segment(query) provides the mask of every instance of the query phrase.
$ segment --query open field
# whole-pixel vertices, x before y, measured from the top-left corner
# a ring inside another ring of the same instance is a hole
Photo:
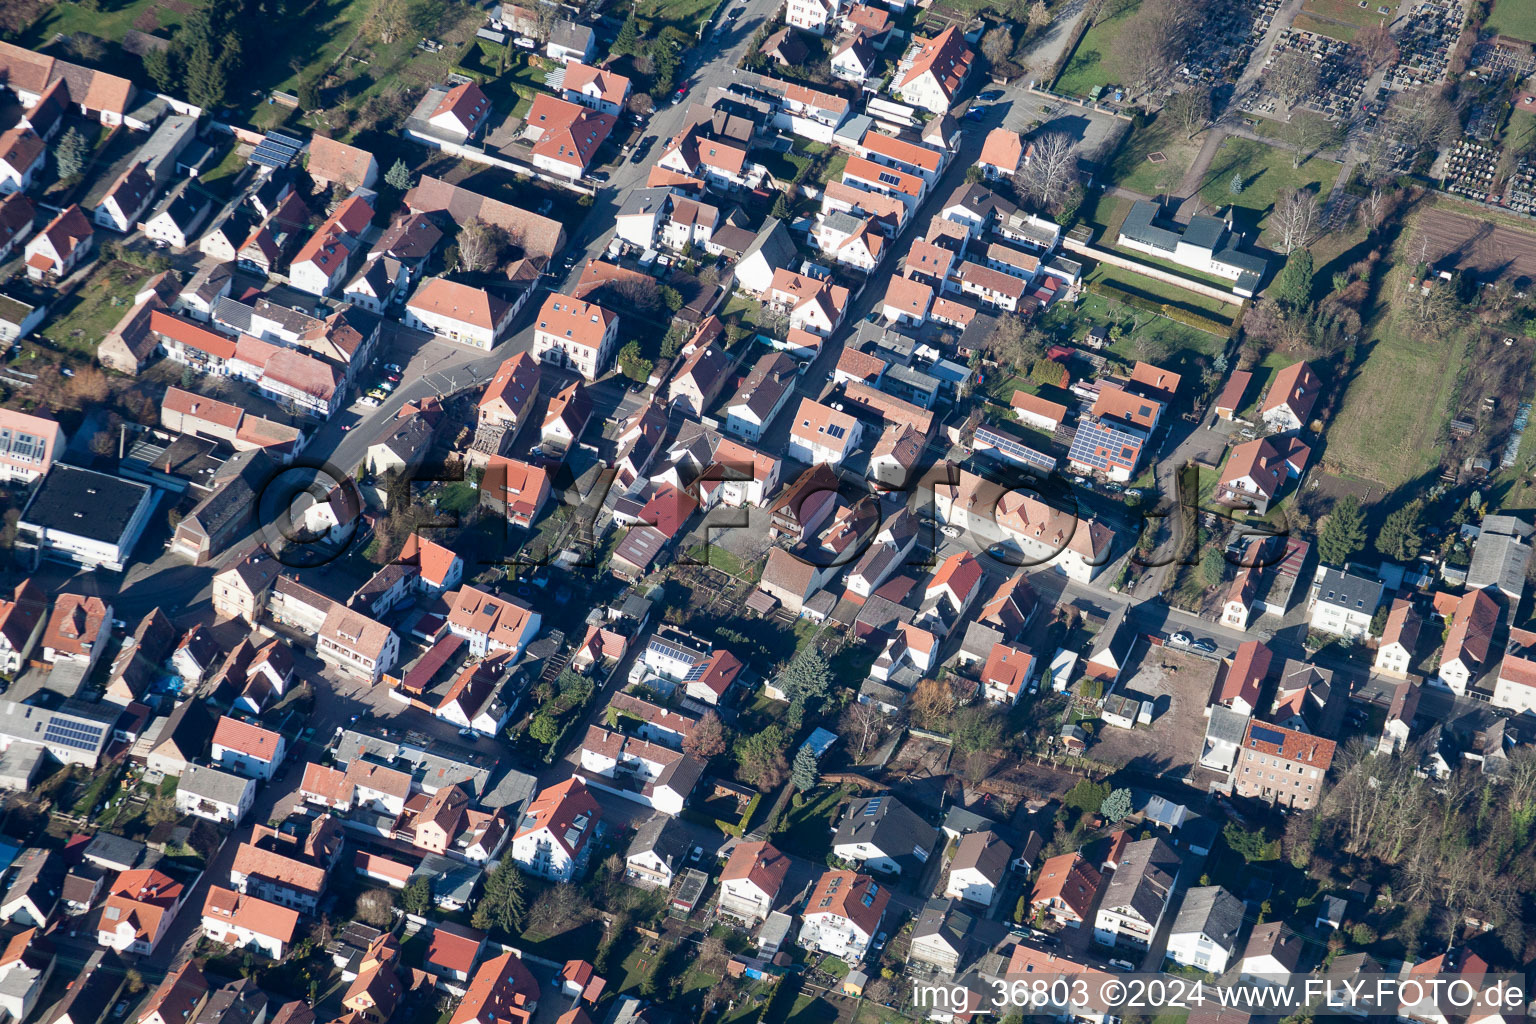
[[[1199,193],[1201,199],[1218,210],[1229,205],[1254,212],[1260,230],[1264,228],[1280,194],[1293,189],[1311,189],[1324,198],[1331,189],[1342,165],[1317,157],[1308,158],[1299,168],[1293,168],[1291,153],[1250,139],[1229,137],[1222,145],[1206,176]],[[1242,192],[1234,196],[1229,186],[1235,173],[1240,173],[1245,181]]]
[[[1525,231],[1441,209],[1432,208],[1421,211],[1415,219],[1414,236],[1428,239],[1428,253],[1430,261],[1445,268],[1472,269],[1485,276],[1506,276],[1536,280],[1536,230]]]
[[[1341,408],[1328,433],[1325,461],[1350,475],[1374,481],[1390,489],[1430,472],[1439,462],[1442,449],[1440,434],[1452,412],[1447,405],[1465,358],[1466,342],[1458,336],[1437,343],[1417,341],[1398,329],[1388,312],[1374,327],[1370,351],[1348,389]]]
[[[1123,82],[1130,70],[1119,42],[1121,34],[1131,27],[1140,8],[1140,0],[1123,1],[1118,4],[1109,4],[1110,8],[1119,7],[1112,16],[1104,17],[1085,33],[1054,85],[1055,91],[1069,95],[1087,95],[1096,87]]]
[[[57,46],[47,46],[55,37],[86,33],[108,43],[99,61],[88,62],[114,73],[144,79],[140,58],[119,45],[131,29],[168,38],[196,5],[185,0],[131,0],[118,4],[101,4],[97,10],[88,10],[78,3],[61,0],[48,7],[15,41],[20,45],[67,57]]]
[[[1528,0],[1495,0],[1492,11],[1484,22],[1484,28],[1520,40],[1536,43],[1536,6]]]
[[[653,36],[665,27],[672,27],[696,37],[705,22],[716,8],[719,0],[648,0],[636,7],[637,20],[648,29],[647,35]]]

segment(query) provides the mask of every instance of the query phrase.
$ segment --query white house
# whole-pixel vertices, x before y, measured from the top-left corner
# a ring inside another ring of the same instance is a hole
[[[570,881],[585,857],[600,816],[600,809],[581,778],[574,776],[564,782],[541,791],[527,807],[515,831],[510,849],[511,859],[527,872],[556,881]]]
[[[1348,569],[1319,566],[1313,581],[1309,598],[1309,621],[1312,627],[1338,636],[1361,637],[1367,635],[1371,621],[1380,602],[1384,587],[1381,581],[1356,574]]]
[[[346,281],[351,258],[363,245],[362,236],[371,224],[373,210],[367,198],[362,195],[355,195],[345,200],[313,233],[294,256],[289,268],[289,283],[298,290],[325,297]]]
[[[1492,703],[1496,707],[1506,708],[1519,713],[1536,711],[1536,632],[1511,627],[1505,654],[1498,668]]]
[[[789,436],[788,455],[808,464],[826,463],[835,466],[842,463],[858,446],[862,433],[861,422],[852,416],[809,398],[803,398],[794,416]]]
[[[630,79],[609,70],[574,61],[566,64],[564,79],[561,86],[563,98],[568,101],[581,104],[599,112],[616,116],[623,112],[631,91]]]
[[[835,25],[839,17],[842,6],[840,0],[785,0],[784,16],[786,24],[824,37],[831,27]]]
[[[832,839],[833,853],[844,861],[859,863],[883,872],[899,873],[915,864],[925,864],[939,836],[939,832],[900,801],[888,794],[851,800]]]
[[[949,867],[949,878],[944,894],[948,898],[961,900],[983,907],[990,907],[1001,888],[1014,853],[1011,847],[992,831],[969,833],[961,838]]]
[[[619,316],[598,304],[558,293],[552,293],[546,299],[536,319],[531,353],[542,361],[574,369],[590,382],[606,372],[616,344]]]
[[[141,217],[153,201],[158,185],[141,161],[133,164],[120,175],[94,209],[95,225],[125,234],[135,229]]]
[[[670,815],[678,815],[703,772],[704,764],[696,758],[677,750],[592,724],[588,729],[580,750],[580,762],[590,784],[644,804]]]
[[[1462,596],[1451,618],[1436,681],[1459,694],[1464,694],[1470,685],[1477,680],[1488,665],[1492,648],[1492,639],[1501,615],[1500,607],[1487,590],[1476,590]]]
[[[209,766],[189,765],[179,778],[175,795],[175,804],[179,811],[221,824],[238,825],[254,803],[256,788],[255,779]]]
[[[458,591],[447,595],[450,610],[448,622],[449,631],[468,640],[471,654],[481,658],[490,653],[508,652],[513,663],[520,657],[527,645],[537,634],[542,621],[541,613],[509,599],[501,598],[470,586],[464,586]]]
[[[689,842],[681,822],[666,814],[656,814],[638,827],[626,853],[626,877],[630,883],[643,888],[669,888],[686,867],[685,859],[689,849]]]
[[[475,82],[465,82],[447,91],[428,119],[429,124],[440,131],[466,140],[476,136],[488,120],[491,108],[489,99]]]
[[[250,778],[270,781],[287,752],[286,739],[279,733],[227,716],[221,716],[214,731],[211,744],[210,759],[227,770]]]
[[[1373,667],[1378,673],[1399,679],[1407,679],[1419,633],[1421,620],[1408,600],[1399,598],[1393,601],[1374,661]]]
[[[1148,948],[1171,898],[1181,865],[1177,852],[1159,837],[1129,843],[1112,873],[1094,921],[1094,939],[1100,945]]]
[[[824,873],[816,883],[806,904],[797,943],[804,949],[821,951],[854,963],[863,958],[879,928],[889,901],[889,892],[866,875],[849,870],[832,870]]]
[[[735,846],[720,875],[719,912],[750,927],[766,919],[770,913],[790,867],[790,859],[766,841],[743,842]]]
[[[40,282],[58,281],[67,277],[89,254],[94,240],[94,231],[89,220],[78,205],[71,205],[59,213],[45,228],[26,243],[25,252],[28,278]]]
[[[298,911],[213,884],[209,889],[202,913],[201,925],[203,934],[213,941],[239,949],[255,951],[273,960],[282,960],[289,952],[299,920]]]
[[[0,135],[0,195],[7,195],[30,188],[35,174],[44,166],[47,150],[47,146],[44,140],[29,127],[18,125]]]
[[[1243,927],[1244,903],[1220,886],[1206,886],[1188,889],[1172,926],[1167,944],[1167,956],[1176,963],[1218,975],[1223,974],[1237,953],[1239,936]]]
[[[898,68],[892,91],[903,103],[943,115],[950,109],[969,75],[974,58],[958,26],[953,24],[933,38],[915,37],[910,50]]]
[[[146,237],[162,242],[179,251],[185,249],[196,240],[198,231],[212,209],[212,203],[199,191],[185,187],[140,225]]]
[[[462,344],[489,351],[510,325],[518,307],[486,290],[440,278],[432,278],[422,283],[407,302],[404,319],[406,324]]]

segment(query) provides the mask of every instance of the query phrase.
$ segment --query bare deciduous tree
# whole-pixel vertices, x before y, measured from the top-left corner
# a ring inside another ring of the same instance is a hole
[[[1025,163],[1016,174],[1015,182],[1021,191],[1046,208],[1056,209],[1076,182],[1076,161],[1072,139],[1064,132],[1048,132],[1032,142]]]
[[[1202,130],[1209,124],[1212,112],[1211,91],[1206,88],[1197,86],[1175,94],[1164,107],[1164,113],[1191,138]]]
[[[1311,111],[1304,110],[1294,113],[1283,129],[1284,138],[1293,150],[1293,168],[1299,168],[1305,154],[1308,158],[1316,151],[1327,146],[1337,136],[1333,124],[1321,115]]]
[[[1381,188],[1374,188],[1362,199],[1358,207],[1358,214],[1369,231],[1373,232],[1379,229],[1385,218],[1390,207],[1390,198]]]
[[[981,41],[981,48],[988,61],[995,66],[1005,64],[1012,55],[1014,43],[1011,33],[1008,28],[1000,26],[986,32]]]
[[[403,37],[410,32],[410,8],[407,0],[378,0],[369,17],[369,25],[381,43],[390,44]]]
[[[505,231],[478,218],[474,218],[461,229],[457,238],[460,266],[468,272],[483,272],[491,270],[497,265],[508,240]]]
[[[1318,86],[1318,66],[1308,55],[1297,51],[1290,51],[1275,59],[1266,74],[1266,84],[1285,107],[1294,107],[1313,93]]]
[[[1363,68],[1369,73],[1392,62],[1397,57],[1398,47],[1386,23],[1377,25],[1364,28],[1357,33],[1353,41],[1355,48],[1359,51]]]
[[[1319,227],[1319,208],[1316,196],[1309,191],[1294,190],[1283,195],[1277,204],[1271,220],[1279,235],[1281,252],[1286,255],[1306,246],[1316,235]]]

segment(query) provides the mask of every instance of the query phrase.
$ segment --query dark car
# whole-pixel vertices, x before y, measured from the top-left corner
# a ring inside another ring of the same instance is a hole
[[[597,171],[589,174],[589,177],[594,181],[602,183],[609,181],[610,176],[608,172],[602,171]]]
[[[987,115],[989,108],[984,106],[975,106],[968,109],[962,119],[972,121],[978,121],[984,119]]]
[[[642,161],[655,143],[658,138],[654,135],[650,135],[642,139],[636,146],[630,159],[632,163],[638,163]]]
[[[978,98],[983,101],[995,101],[1001,99],[1004,95],[1003,90],[990,90],[980,93]]]
[[[1202,638],[1197,640],[1191,645],[1193,649],[1206,654],[1215,654],[1218,649],[1216,642],[1208,638]]]

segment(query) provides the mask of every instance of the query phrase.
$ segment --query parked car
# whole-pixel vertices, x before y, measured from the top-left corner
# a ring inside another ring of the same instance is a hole
[[[363,406],[371,408],[380,406],[383,403],[378,399],[371,396],[366,396],[359,401]]]
[[[995,89],[982,92],[977,96],[979,100],[990,102],[1001,99],[1004,95],[1004,91],[1000,89]]]
[[[593,180],[600,183],[606,183],[610,178],[609,172],[604,171],[596,171],[589,174],[588,176]]]
[[[1218,646],[1215,641],[1208,638],[1202,638],[1197,640],[1191,645],[1193,649],[1206,654],[1214,654],[1218,651]]]
[[[1170,646],[1181,647],[1186,647],[1191,645],[1193,639],[1187,633],[1181,632],[1176,632],[1169,637],[1167,642]]]
[[[387,363],[384,367],[385,371],[396,373],[402,373],[403,369],[400,365],[392,363]]]
[[[960,535],[960,530],[955,526],[947,524],[941,527],[941,532],[945,537],[956,538]]]

